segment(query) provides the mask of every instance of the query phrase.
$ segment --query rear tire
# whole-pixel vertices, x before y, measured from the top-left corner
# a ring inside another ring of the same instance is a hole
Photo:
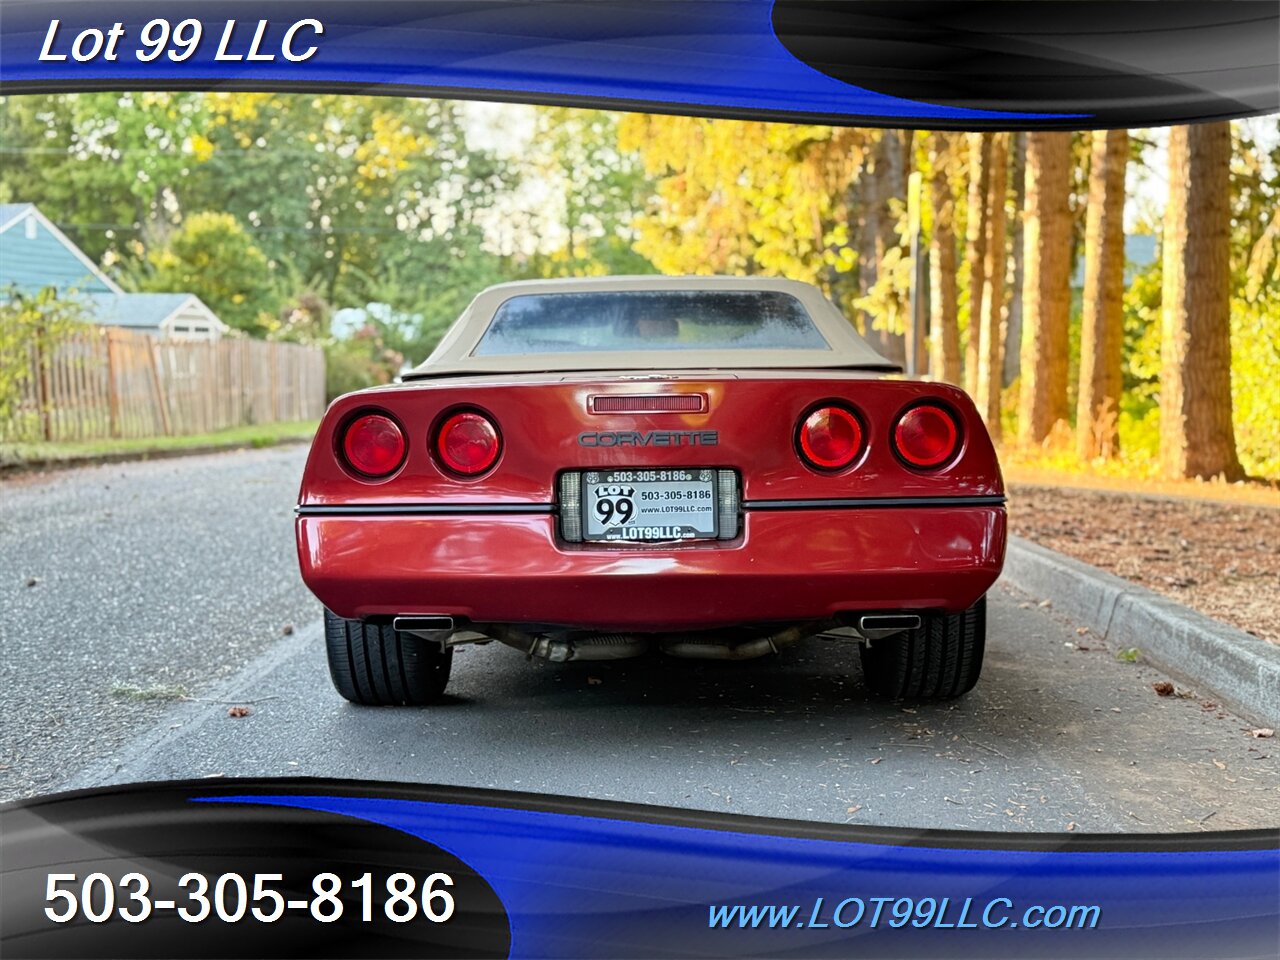
[[[977,682],[982,668],[986,628],[986,596],[961,614],[924,614],[919,628],[861,646],[861,660],[867,685],[875,694],[897,700],[945,700],[961,696],[971,690]]]
[[[361,705],[425,705],[437,701],[443,693],[450,675],[453,651],[433,642],[395,630],[388,624],[370,624],[338,617],[325,609],[325,640],[331,679],[338,692],[347,700]]]

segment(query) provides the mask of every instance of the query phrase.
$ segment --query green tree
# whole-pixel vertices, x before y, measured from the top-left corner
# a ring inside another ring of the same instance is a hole
[[[532,257],[526,272],[534,276],[557,276],[652,273],[655,266],[634,247],[639,235],[635,219],[645,208],[654,186],[636,152],[619,148],[619,115],[602,111],[554,107],[539,111],[529,156],[523,160],[523,177],[535,177],[554,191],[554,200],[546,206],[555,222],[549,225],[564,237],[563,246],[551,252],[542,252]],[[542,232],[536,220],[526,224],[536,237]]]
[[[193,292],[228,325],[250,333],[265,333],[270,327],[269,316],[277,309],[266,257],[232,215],[227,213],[201,212],[188,217],[163,245],[148,255],[149,270],[139,279],[139,287],[150,292]]]
[[[391,271],[412,278],[421,264],[459,263],[476,253],[483,238],[482,213],[521,177],[484,151],[469,149],[457,105],[444,101],[356,96],[238,93],[111,94],[0,97],[0,201],[33,201],[94,259],[119,268],[125,276],[146,277],[154,267],[152,256],[192,214],[211,209],[232,214],[265,257],[272,282],[282,300],[310,290],[337,307],[370,301],[369,279]],[[448,269],[429,278],[436,287],[448,283]],[[417,284],[402,289],[406,298],[417,296]],[[396,296],[397,309],[414,309]]]
[[[149,245],[181,219],[180,194],[199,174],[204,158],[201,133],[210,122],[205,95],[146,92],[29,95],[0,97],[0,202],[35,202],[91,259],[128,266],[142,260]]]
[[[208,158],[200,177],[185,189],[183,202],[189,209],[225,209],[245,225],[282,279],[286,263],[290,284],[311,290],[338,308],[384,298],[369,288],[374,279],[390,273],[413,278],[424,261],[467,256],[475,250],[473,226],[512,176],[489,153],[468,149],[456,105],[445,101],[337,95],[209,94],[209,109],[213,119],[206,133]],[[416,292],[410,287],[389,300],[397,309],[411,310]]]

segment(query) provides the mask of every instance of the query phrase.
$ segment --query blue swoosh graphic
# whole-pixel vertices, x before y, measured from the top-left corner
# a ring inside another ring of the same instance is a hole
[[[105,5],[82,0],[61,4],[8,0],[0,46],[0,82],[128,81],[141,90],[164,82],[319,83],[382,85],[518,99],[521,94],[569,101],[575,98],[670,107],[762,111],[850,118],[1020,121],[1088,116],[965,109],[904,99],[850,85],[821,73],[791,55],[774,33],[771,15],[774,0],[698,0],[569,4],[539,2],[467,3],[448,0],[286,3],[276,0],[252,4],[241,0],[194,5],[194,11],[138,0]],[[202,40],[193,57],[175,64],[165,56],[145,64],[134,55],[141,26],[158,15],[175,22],[187,15],[203,20]],[[52,16],[61,18],[57,51],[65,54],[80,30],[123,22],[128,32],[115,62],[38,61]],[[325,24],[317,55],[301,63],[286,62],[278,55],[280,39],[288,24],[311,16]],[[213,59],[229,18],[239,21],[232,49],[244,53],[260,18],[272,22],[263,50],[276,50],[275,62],[219,61]]]
[[[334,796],[247,795],[192,798],[199,802],[265,804],[338,814],[389,827],[441,847],[470,865],[490,884],[509,912],[512,957],[677,953],[686,955],[738,953],[848,956],[854,952],[879,956],[986,956],[991,954],[1053,956],[1265,956],[1266,944],[1280,943],[1280,849],[1212,851],[1131,851],[994,850],[892,845],[780,836],[480,805]],[[980,905],[1004,896],[1017,905],[1100,904],[1102,921],[1093,930],[966,929],[810,928],[782,930],[708,930],[708,906],[716,903],[810,904],[822,896],[828,909],[846,897],[951,897],[953,919],[965,897]]]

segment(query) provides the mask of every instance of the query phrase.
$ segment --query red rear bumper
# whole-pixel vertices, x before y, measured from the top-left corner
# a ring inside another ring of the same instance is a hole
[[[355,619],[381,615],[444,614],[479,622],[542,623],[592,628],[648,631],[720,627],[754,622],[823,619],[841,611],[935,609],[962,611],[984,594],[1001,572],[1006,542],[1006,510],[999,506],[747,511],[742,535],[737,540],[664,547],[568,544],[558,540],[551,515],[300,516],[296,523],[302,578],[320,601],[341,617]]]

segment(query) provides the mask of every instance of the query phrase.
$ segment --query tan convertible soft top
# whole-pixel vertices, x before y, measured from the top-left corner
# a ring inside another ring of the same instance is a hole
[[[876,352],[817,287],[802,282],[773,278],[710,276],[672,277],[660,276],[633,276],[524,281],[496,285],[483,290],[459,317],[427,360],[405,376],[405,380],[474,374],[634,370],[795,369],[851,369],[897,373],[901,368]],[[737,348],[555,353],[537,353],[507,356],[474,356],[474,352],[501,304],[514,297],[526,295],[690,290],[695,291],[763,291],[787,294],[799,300],[828,344],[828,349]]]

